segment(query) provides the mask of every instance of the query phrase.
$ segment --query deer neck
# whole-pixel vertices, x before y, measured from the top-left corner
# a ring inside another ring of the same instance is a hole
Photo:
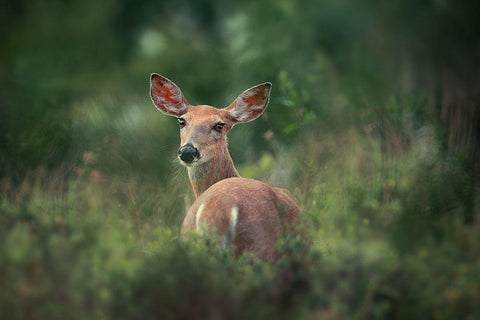
[[[214,157],[212,160],[200,165],[188,167],[188,174],[196,199],[211,186],[221,180],[233,177],[238,177],[240,176],[234,165],[227,148],[225,147],[220,150]]]

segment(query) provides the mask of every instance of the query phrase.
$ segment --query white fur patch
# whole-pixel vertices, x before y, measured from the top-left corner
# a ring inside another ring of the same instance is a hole
[[[232,242],[235,236],[235,229],[237,224],[238,214],[238,209],[237,207],[233,207],[231,211],[231,216],[229,230],[229,238],[230,238]]]
[[[200,221],[201,215],[204,209],[205,205],[203,204],[201,204],[198,209],[196,215],[196,231],[199,232],[201,231],[200,226]]]
[[[229,228],[227,234],[224,235],[222,241],[222,248],[226,249],[231,246],[234,240],[236,227],[238,218],[238,209],[237,207],[233,207],[230,214],[230,223]]]
[[[250,107],[250,110],[261,110],[263,109],[265,105],[263,103],[262,105],[258,105]]]

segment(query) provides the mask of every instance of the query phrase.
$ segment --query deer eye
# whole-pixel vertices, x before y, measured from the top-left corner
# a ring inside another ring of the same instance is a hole
[[[212,128],[216,131],[220,133],[221,131],[222,133],[222,130],[225,124],[223,123],[222,123],[218,122],[220,123],[216,123],[214,127]]]
[[[177,118],[178,122],[179,122],[180,128],[183,128],[186,124],[185,120],[182,118]]]

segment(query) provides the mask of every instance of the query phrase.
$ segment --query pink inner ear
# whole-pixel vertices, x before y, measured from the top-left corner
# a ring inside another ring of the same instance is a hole
[[[246,96],[242,97],[243,102],[249,107],[250,107],[262,104],[264,101],[266,99],[259,94],[257,93],[255,94],[250,96]]]
[[[175,105],[179,104],[181,101],[182,96],[177,93],[179,92],[172,92],[171,89],[164,85],[165,86],[158,86],[154,88],[155,94],[162,97],[169,102]]]
[[[241,101],[241,105],[238,107],[241,107],[254,110],[260,109],[264,107],[268,98],[263,90],[260,90],[260,88],[255,88],[245,92],[239,97]]]

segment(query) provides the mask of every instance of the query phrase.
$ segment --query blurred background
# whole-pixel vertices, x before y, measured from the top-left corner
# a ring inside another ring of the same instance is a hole
[[[193,0],[161,1],[106,0],[91,2],[72,0],[2,0],[0,12],[0,314],[9,319],[82,318],[248,318],[369,319],[479,319],[480,282],[480,78],[480,2],[471,0],[391,1],[356,0],[250,1]],[[233,128],[228,147],[240,174],[290,189],[302,205],[303,216],[313,243],[308,249],[296,238],[279,243],[286,257],[274,265],[260,262],[247,255],[236,261],[209,242],[178,241],[179,228],[186,209],[194,200],[185,171],[175,160],[179,142],[177,121],[158,112],[149,99],[149,74],[156,71],[177,83],[191,104],[228,105],[242,91],[265,80],[274,83],[268,110],[259,120]]]

